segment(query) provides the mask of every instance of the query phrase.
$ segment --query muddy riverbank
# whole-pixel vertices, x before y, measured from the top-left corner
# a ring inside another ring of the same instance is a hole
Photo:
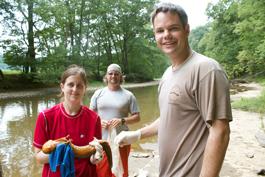
[[[60,90],[59,85],[58,87],[48,88],[34,89],[22,91],[3,92],[1,93],[0,91],[0,100],[9,99],[19,98],[30,97],[42,96],[52,94],[56,94],[60,92]],[[159,81],[158,80],[154,80],[156,81],[152,81],[143,83],[126,83],[122,85],[122,87],[127,88],[148,87],[146,86],[158,85]],[[88,86],[87,90],[88,92],[92,92],[101,87],[90,87]]]

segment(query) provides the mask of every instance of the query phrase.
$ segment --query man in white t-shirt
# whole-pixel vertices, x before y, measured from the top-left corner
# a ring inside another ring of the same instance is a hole
[[[156,5],[151,17],[156,42],[161,51],[167,55],[171,62],[171,66],[167,68],[163,75],[159,85],[159,100],[160,117],[149,125],[136,131],[121,132],[114,141],[122,146],[133,143],[141,138],[149,137],[154,135],[158,135],[158,141],[160,162],[159,173],[159,177],[217,177],[221,169],[229,141],[230,131],[229,123],[232,119],[229,90],[229,82],[225,73],[218,63],[214,60],[191,50],[189,46],[188,38],[190,30],[186,13],[183,8],[175,4],[162,2]]]
[[[139,109],[136,100],[135,96],[129,91],[121,87],[123,80],[122,72],[120,66],[116,64],[112,64],[108,66],[106,75],[104,77],[104,82],[108,85],[103,88],[96,91],[93,95],[91,99],[90,106],[91,109],[97,112],[101,119],[102,131],[102,139],[109,140],[112,133],[111,131],[115,130],[114,134],[118,134],[122,131],[126,131],[129,130],[127,125],[140,121]],[[128,160],[130,149],[130,145],[125,145],[127,146],[120,147],[119,150],[123,168],[123,177],[128,177]],[[98,170],[102,176],[108,174],[107,169],[107,161],[103,159],[101,163],[98,166]],[[116,158],[112,160],[117,160]]]

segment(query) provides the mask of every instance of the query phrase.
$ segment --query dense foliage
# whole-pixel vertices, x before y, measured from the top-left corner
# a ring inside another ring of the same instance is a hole
[[[265,75],[265,12],[265,0],[221,0],[217,3],[208,5],[207,13],[211,21],[206,25],[196,29],[191,32],[190,39],[192,48],[198,51],[216,59],[222,64],[231,78],[235,78],[247,75]]]
[[[156,48],[152,31],[149,21],[149,15],[155,0],[58,0],[0,0],[0,12],[6,38],[0,42],[0,46],[4,52],[4,61],[9,65],[33,76],[38,80],[45,82],[54,82],[67,65],[74,63],[85,67],[92,79],[100,81],[109,63],[117,63],[121,65],[128,81],[142,81],[149,80],[155,77],[160,77],[168,63],[166,57]],[[221,63],[231,78],[235,78],[247,75],[264,75],[265,61],[265,0],[220,0],[214,4],[209,4],[207,11],[209,23],[191,31],[190,38],[190,44],[194,50],[216,59]]]
[[[17,68],[22,68],[25,73],[33,73],[36,78],[45,82],[54,82],[62,71],[70,64],[74,63],[84,66],[87,70],[92,79],[96,79],[101,80],[107,66],[111,63],[117,63],[121,65],[124,73],[128,79],[139,81],[152,79],[157,76],[160,76],[167,64],[165,57],[161,54],[155,46],[149,18],[150,13],[154,4],[154,0],[91,0],[53,0],[49,1],[41,0],[2,0],[0,12],[3,17],[2,23],[5,27],[5,35],[9,37],[0,43],[4,51],[4,59],[7,64]]]

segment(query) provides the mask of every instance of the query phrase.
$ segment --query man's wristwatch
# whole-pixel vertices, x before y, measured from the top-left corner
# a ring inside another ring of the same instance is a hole
[[[121,124],[124,125],[126,121],[125,120],[123,117],[121,120]]]

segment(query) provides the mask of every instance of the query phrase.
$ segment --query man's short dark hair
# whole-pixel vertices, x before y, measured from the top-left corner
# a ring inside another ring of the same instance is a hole
[[[184,9],[180,6],[172,3],[166,2],[162,2],[155,4],[153,12],[151,14],[151,21],[152,25],[154,24],[154,20],[157,14],[161,12],[165,13],[168,12],[178,15],[183,26],[186,26],[188,23],[188,18],[186,13]]]

